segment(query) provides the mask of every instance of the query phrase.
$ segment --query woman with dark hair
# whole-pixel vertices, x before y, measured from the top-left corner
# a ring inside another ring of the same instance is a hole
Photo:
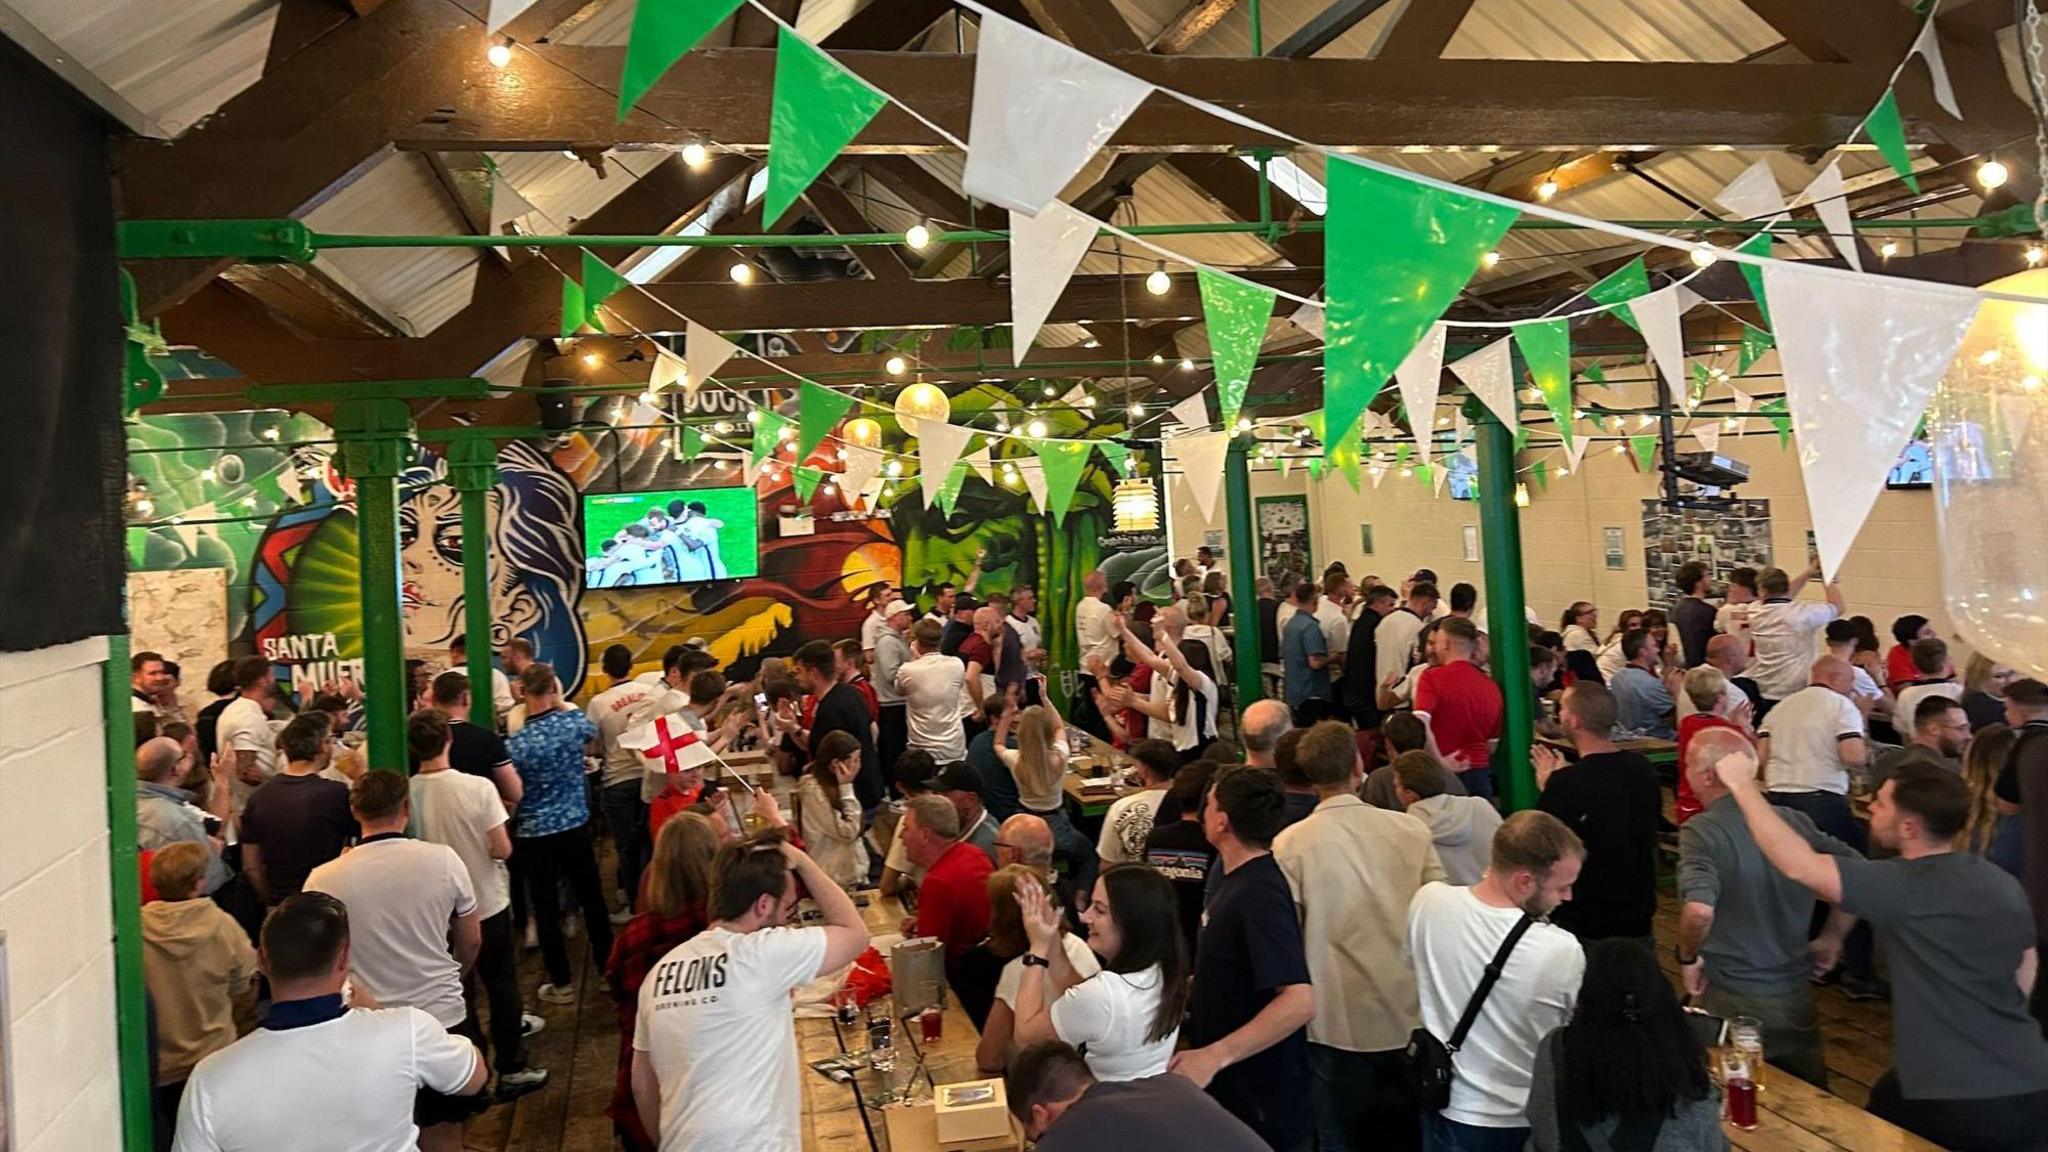
[[[1614,629],[1597,654],[1596,666],[1602,683],[1609,683],[1627,663],[1622,647],[1623,638],[1630,632],[1644,628],[1645,612],[1635,609],[1628,609],[1619,614]]]
[[[1054,1038],[1085,1049],[1090,1070],[1099,1081],[1133,1080],[1164,1073],[1172,1056],[1187,997],[1189,963],[1179,926],[1178,901],[1172,882],[1147,865],[1122,862],[1102,871],[1081,918],[1089,933],[1088,944],[1103,962],[1099,974],[1084,979],[1070,962],[1061,943],[1061,915],[1045,887],[1029,876],[1017,882],[1017,895],[1030,948],[1015,1003],[1014,1041],[1019,1047]]]
[[[622,927],[608,959],[604,975],[613,999],[620,1043],[615,1089],[607,1109],[622,1146],[630,1152],[654,1152],[658,1142],[642,1127],[632,1094],[633,1041],[641,984],[666,953],[697,935],[705,926],[710,883],[710,865],[719,848],[719,837],[709,818],[686,810],[663,824],[656,838],[652,859],[643,874],[641,911]]]
[[[1164,701],[1132,698],[1130,706],[1170,728],[1166,736],[1187,765],[1201,759],[1217,737],[1219,693],[1214,660],[1206,643],[1191,638],[1178,645],[1162,632],[1158,634],[1159,653],[1113,619],[1110,626],[1113,635],[1121,634],[1127,656],[1136,664],[1150,668],[1154,676],[1167,676],[1171,692]]]
[[[1914,666],[1910,651],[1912,644],[1919,639],[1936,637],[1937,633],[1927,617],[1915,614],[1899,616],[1892,624],[1891,631],[1895,644],[1885,656],[1886,683],[1895,691],[1924,677]]]
[[[1528,1098],[1529,1148],[1540,1152],[1718,1152],[1728,1146],[1720,1122],[1720,1099],[1707,1074],[1706,1054],[1650,950],[1638,941],[1616,938],[1592,944],[1571,1022],[1549,1034],[1538,1047]]]
[[[861,752],[857,738],[842,729],[823,735],[794,794],[796,825],[810,856],[833,881],[849,891],[865,883],[870,865],[862,840],[861,807],[851,784],[859,773]]]
[[[1969,789],[1969,807],[1966,822],[1955,843],[1958,848],[1986,858],[2016,878],[2024,879],[2024,833],[2018,813],[2002,813],[1995,791],[1995,783],[2017,739],[2017,731],[2001,722],[1977,728],[1962,757],[1961,773]]]
[[[989,876],[986,887],[990,906],[989,933],[985,945],[994,959],[1003,965],[996,983],[991,1004],[980,1031],[976,1054],[977,1068],[987,1074],[1000,1075],[1015,1052],[1015,1010],[1026,970],[1024,958],[1031,950],[1023,919],[1023,906],[1018,897],[1018,884],[1028,878],[1050,891],[1053,875],[1021,863],[1001,867]],[[1059,924],[1061,949],[1077,978],[1084,980],[1099,973],[1100,963],[1082,938],[1067,931],[1064,920]]]
[[[1209,573],[1204,578],[1201,591],[1209,599],[1210,625],[1219,630],[1227,629],[1231,626],[1232,601],[1227,588],[1227,578],[1220,569]]]

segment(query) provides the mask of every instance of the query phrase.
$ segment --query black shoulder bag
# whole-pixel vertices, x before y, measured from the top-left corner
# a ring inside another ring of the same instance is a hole
[[[1439,1112],[1449,1104],[1452,1083],[1456,1075],[1452,1057],[1461,1047],[1501,974],[1510,954],[1535,921],[1525,913],[1503,941],[1484,971],[1448,1041],[1440,1041],[1424,1026],[1412,1031],[1407,1048],[1410,1081],[1417,1103],[1428,1112]]]

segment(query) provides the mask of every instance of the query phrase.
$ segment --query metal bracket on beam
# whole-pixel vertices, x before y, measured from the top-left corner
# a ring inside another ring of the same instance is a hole
[[[411,411],[403,402],[397,399],[356,397],[345,401],[337,407],[333,424],[335,439],[342,452],[343,471],[351,480],[398,477],[412,460],[414,446]]]
[[[316,254],[311,231],[300,221],[289,219],[248,219],[244,220],[123,220],[117,224],[117,252],[120,259],[196,258],[235,260],[248,263],[312,263]]]

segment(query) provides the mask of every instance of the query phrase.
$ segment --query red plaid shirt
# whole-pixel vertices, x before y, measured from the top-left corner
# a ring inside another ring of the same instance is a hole
[[[620,1040],[620,1050],[615,1089],[607,1110],[628,1152],[654,1152],[658,1143],[643,1130],[632,1096],[631,1073],[633,1058],[632,1042],[637,1016],[637,1000],[641,986],[651,970],[667,953],[697,935],[706,925],[701,912],[693,909],[675,918],[662,918],[649,911],[637,914],[618,931],[605,973],[614,1002]]]

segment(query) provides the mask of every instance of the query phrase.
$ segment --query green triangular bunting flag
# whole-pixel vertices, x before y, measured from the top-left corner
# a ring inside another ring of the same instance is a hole
[[[1276,291],[1200,266],[1197,271],[1223,426],[1234,427],[1277,299]]]
[[[1435,466],[1430,463],[1424,463],[1416,466],[1413,474],[1423,487],[1433,487]]]
[[[1395,462],[1397,467],[1406,467],[1412,455],[1413,445],[1407,442],[1397,444]]]
[[[658,81],[664,72],[743,4],[744,0],[657,0],[636,6],[620,81],[619,119],[625,119],[633,105]]]
[[[1307,468],[1312,479],[1320,481],[1325,470],[1327,462],[1323,457],[1317,456],[1307,458]]]
[[[1338,157],[1326,169],[1328,204],[1326,244],[1332,256],[1328,266],[1324,367],[1325,408],[1331,435],[1323,441],[1326,456],[1348,440],[1350,432],[1395,369],[1417,345],[1517,217],[1516,210],[1439,190]]]
[[[1629,443],[1640,471],[1649,472],[1653,466],[1658,437],[1651,435],[1638,435],[1630,438]]]
[[[1361,477],[1361,465],[1359,444],[1347,437],[1329,457],[1329,462],[1336,466],[1355,492],[1360,489]]]
[[[766,409],[759,409],[754,427],[751,454],[751,463],[757,465],[775,451],[781,440],[781,430],[790,426],[791,421],[777,413]]]
[[[1751,291],[1765,325],[1769,326],[1771,322],[1769,309],[1764,288],[1762,267],[1744,262],[1738,266]],[[1767,258],[1771,255],[1772,238],[1768,232],[1759,232],[1735,247],[1734,251]]]
[[[1612,314],[1632,329],[1640,330],[1631,310],[1624,304],[1628,300],[1647,294],[1651,291],[1643,258],[1637,257],[1587,290],[1588,298],[1599,304],[1613,306]]]
[[[1581,374],[1587,381],[1597,385],[1606,385],[1606,378],[1602,366],[1597,363],[1590,363]]]
[[[585,296],[582,286],[572,278],[563,276],[560,336],[565,339],[572,337],[583,327],[586,319]]]
[[[703,451],[705,444],[704,433],[694,425],[684,425],[680,432],[680,447],[682,459],[686,462],[695,458]]]
[[[822,470],[800,464],[792,469],[792,478],[796,497],[799,503],[809,503],[823,476]]]
[[[1061,524],[1071,504],[1093,447],[1088,441],[1067,441],[1035,440],[1028,442],[1041,460],[1047,487],[1047,499],[1056,524]]]
[[[1529,437],[1529,428],[1525,425],[1518,425],[1514,440],[1514,451],[1518,454],[1525,451]]]
[[[1920,191],[1919,182],[1913,172],[1895,92],[1888,87],[1883,96],[1868,115],[1862,127],[1879,151],[1909,189],[1916,194]]]
[[[1128,464],[1129,449],[1119,441],[1109,440],[1097,441],[1095,446],[1103,457],[1110,470],[1112,483],[1125,477]]]
[[[839,422],[854,403],[853,397],[805,380],[801,384],[799,396],[799,427],[797,459],[805,460]]]
[[[1556,424],[1561,439],[1569,446],[1573,441],[1571,414],[1573,404],[1568,327],[1566,321],[1554,320],[1520,325],[1513,329],[1513,336],[1528,366],[1532,378]]]
[[[834,60],[786,27],[779,28],[768,162],[768,184],[764,195],[762,224],[772,226],[886,103],[885,98],[838,65]]]
[[[1738,362],[1737,375],[1746,374],[1751,366],[1767,352],[1774,347],[1774,338],[1770,332],[1744,323]]]
[[[612,295],[629,286],[629,282],[611,266],[585,249],[582,255],[583,296],[586,319],[590,325],[600,331],[606,331],[599,314],[599,308]]]
[[[968,465],[963,461],[955,464],[941,484],[937,497],[937,504],[948,519],[952,516],[968,472]]]
[[[1539,491],[1547,490],[1547,463],[1540,460],[1532,464],[1530,472],[1537,485]]]
[[[1792,424],[1785,399],[1781,397],[1767,402],[1759,407],[1758,412],[1768,415],[1780,438],[1781,448],[1788,446],[1792,431]]]

